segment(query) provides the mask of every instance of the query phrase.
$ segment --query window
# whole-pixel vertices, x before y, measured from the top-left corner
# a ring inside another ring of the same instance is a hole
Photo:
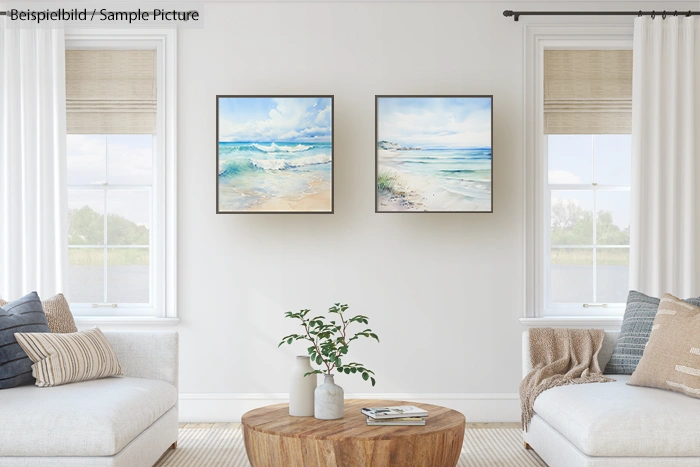
[[[153,216],[155,212],[153,186],[153,151],[155,135],[69,134],[67,141],[68,169],[68,231],[69,255],[68,277],[70,301],[75,304],[114,308],[122,306],[152,307],[151,288],[155,272],[152,266],[151,255]]]
[[[526,305],[523,323],[540,326],[544,323],[591,326],[613,328],[622,315],[629,287],[631,147],[632,28],[628,27],[552,26],[526,26],[526,104],[525,131],[526,153]]]
[[[174,80],[174,31],[67,31],[66,70],[68,229],[68,260],[67,297],[76,316],[175,318],[175,221]]]
[[[580,314],[583,308],[605,308],[625,303],[629,286],[629,254],[631,134],[569,135],[549,134],[546,141],[548,172],[545,213],[550,227],[546,232],[548,248],[547,277],[547,309]]]

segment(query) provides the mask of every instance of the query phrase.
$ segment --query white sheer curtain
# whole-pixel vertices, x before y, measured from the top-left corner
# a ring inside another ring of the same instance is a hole
[[[684,298],[700,295],[700,24],[695,17],[680,17],[636,18],[634,27],[632,131],[633,139],[630,287],[657,296],[667,291]]]
[[[65,57],[64,34],[62,29],[43,29],[9,27],[4,16],[0,21],[0,296],[10,301],[34,290],[47,297],[63,290],[67,260],[65,105]]]

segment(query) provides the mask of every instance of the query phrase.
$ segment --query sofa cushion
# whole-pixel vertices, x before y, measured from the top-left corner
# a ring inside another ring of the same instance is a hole
[[[95,380],[48,388],[26,386],[0,391],[1,420],[0,425],[0,456],[110,456],[116,454],[175,405],[177,400],[177,391],[175,387],[164,381],[125,377]]]
[[[32,373],[36,380],[36,386],[43,387],[48,387],[106,377],[124,375],[121,367],[112,347],[98,327],[74,333],[15,333],[18,342],[33,362]]]
[[[41,302],[36,292],[31,292],[30,294],[0,307],[0,390],[30,384],[34,384],[35,380],[32,374],[32,362],[15,338],[15,333],[22,332],[50,333]]]
[[[629,385],[652,387],[680,392],[692,397],[700,398],[700,308],[687,303],[669,294],[664,294],[657,313],[647,346],[635,372],[630,376]]]
[[[60,293],[52,297],[42,301],[42,305],[46,316],[49,327],[52,333],[72,333],[78,331],[71,311],[68,303],[64,295]]]
[[[616,382],[601,384],[596,383],[558,387],[546,391],[537,398],[534,407],[535,413],[586,455],[591,456],[620,457],[700,456],[700,400],[688,397],[682,394],[659,389],[630,386],[626,384],[629,379],[627,375],[615,375]]]
[[[639,292],[632,290],[629,293],[623,319],[620,335],[610,360],[604,370],[604,374],[622,374],[631,375],[635,370],[642,356],[650,335],[652,327],[660,302],[659,298],[651,297]],[[684,300],[693,305],[700,306],[700,297]]]

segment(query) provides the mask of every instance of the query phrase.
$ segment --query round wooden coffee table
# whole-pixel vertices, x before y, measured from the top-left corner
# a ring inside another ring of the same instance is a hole
[[[287,404],[273,405],[249,411],[242,418],[246,451],[252,467],[415,467],[454,467],[459,459],[465,431],[465,417],[459,412],[440,406],[400,401],[370,400],[346,400],[344,418],[339,420],[318,420],[312,417],[289,417]],[[362,407],[413,405],[426,409],[429,413],[425,426],[366,426],[366,417],[359,412]]]

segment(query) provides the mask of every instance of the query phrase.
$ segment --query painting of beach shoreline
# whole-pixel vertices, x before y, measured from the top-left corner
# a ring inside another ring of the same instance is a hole
[[[492,96],[376,96],[376,212],[492,212]]]
[[[217,213],[333,213],[333,96],[217,96]]]

